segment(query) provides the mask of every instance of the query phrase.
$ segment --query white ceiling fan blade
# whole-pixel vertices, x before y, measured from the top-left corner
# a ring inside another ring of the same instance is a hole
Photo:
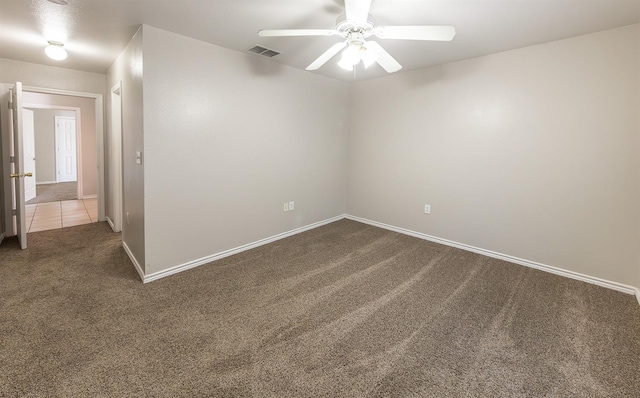
[[[377,37],[384,39],[418,40],[443,41],[451,41],[454,37],[456,33],[455,27],[451,26],[381,26],[375,28],[374,33]]]
[[[301,36],[329,36],[333,35],[338,34],[338,31],[331,29],[277,29],[273,30],[260,30],[258,33],[259,36],[264,37],[278,37]]]
[[[389,73],[393,73],[401,69],[402,67],[393,57],[376,42],[369,41],[365,43],[366,49],[374,52],[377,56],[376,62]]]
[[[372,0],[345,0],[345,4],[346,20],[359,24],[365,24],[367,21]]]
[[[335,44],[331,47],[306,68],[306,70],[316,70],[318,69],[333,57],[345,47],[347,46],[346,40]]]

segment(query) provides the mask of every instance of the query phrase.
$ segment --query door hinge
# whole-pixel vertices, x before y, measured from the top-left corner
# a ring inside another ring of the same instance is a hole
[[[8,103],[8,109],[13,110],[13,103],[14,102],[10,101]]]
[[[12,216],[17,216],[17,209],[12,209]]]
[[[15,163],[15,156],[10,156],[9,159],[10,163]]]

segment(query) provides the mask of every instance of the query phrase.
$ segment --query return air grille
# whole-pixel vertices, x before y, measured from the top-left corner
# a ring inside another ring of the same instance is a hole
[[[268,57],[273,57],[280,54],[279,52],[257,45],[247,51],[254,53]]]

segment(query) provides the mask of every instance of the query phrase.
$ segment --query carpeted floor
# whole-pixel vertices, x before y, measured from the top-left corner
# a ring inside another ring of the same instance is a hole
[[[41,184],[36,186],[36,197],[26,202],[26,204],[34,204],[77,199],[77,188],[78,190],[77,182],[62,182],[64,183]]]
[[[409,397],[637,397],[640,390],[640,306],[632,296],[350,221],[343,220],[145,285],[141,282],[122,249],[119,236],[103,223],[29,234],[29,250],[19,251],[15,241],[7,240],[0,247],[0,397],[29,396],[279,397]]]

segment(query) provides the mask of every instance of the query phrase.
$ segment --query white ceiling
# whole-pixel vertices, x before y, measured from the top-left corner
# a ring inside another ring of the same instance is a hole
[[[337,17],[344,12],[343,0],[70,0],[68,6],[61,6],[42,0],[0,0],[0,57],[99,73],[104,74],[141,24],[146,24],[243,52],[257,44],[283,52],[271,60],[297,68],[303,69],[340,38],[336,37],[308,37],[262,38],[256,34],[261,29],[310,28],[333,28]],[[433,42],[378,40],[383,47],[403,65],[402,71],[411,70],[624,26],[640,22],[640,0],[374,0],[370,11],[380,25],[454,25],[458,33],[452,42]],[[377,64],[365,70],[362,66],[355,73],[345,71],[336,66],[337,58],[313,73],[348,81],[377,77],[387,74]],[[50,61],[42,52],[48,40],[63,41],[70,56],[64,61]]]

